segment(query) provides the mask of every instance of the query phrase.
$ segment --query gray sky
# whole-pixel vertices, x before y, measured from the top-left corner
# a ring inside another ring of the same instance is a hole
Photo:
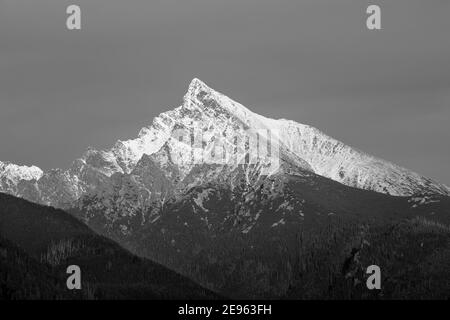
[[[450,1],[444,0],[276,0],[70,0],[0,0],[0,160],[49,168],[66,167],[88,147],[107,148],[117,140],[136,137],[140,128],[149,124],[154,116],[179,105],[191,79],[196,77],[260,114],[276,118],[285,118],[312,125],[348,144],[450,185],[450,129]],[[366,30],[366,9],[369,4],[381,5],[383,31]],[[82,31],[66,30],[66,6],[77,3],[82,9]]]

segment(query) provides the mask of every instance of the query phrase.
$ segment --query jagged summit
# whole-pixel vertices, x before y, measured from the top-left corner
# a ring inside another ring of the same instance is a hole
[[[188,89],[188,93],[191,92],[198,90],[200,90],[207,91],[212,90],[206,83],[201,80],[197,78],[193,78],[190,83]]]
[[[190,104],[202,91],[205,95],[206,94],[214,92],[214,90],[212,89],[205,83],[199,79],[198,78],[194,78],[190,83],[188,87],[188,89],[184,96],[183,101],[183,106],[189,107],[192,105]]]
[[[224,112],[235,117],[244,123],[249,124],[250,118],[265,118],[256,114],[241,104],[234,101],[223,94],[211,88],[204,82],[195,77],[191,82],[185,95],[183,101],[183,105],[179,108],[185,108],[189,110],[197,110],[203,112],[207,111]]]

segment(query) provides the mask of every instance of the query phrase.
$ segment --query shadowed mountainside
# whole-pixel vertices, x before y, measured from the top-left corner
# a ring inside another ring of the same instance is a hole
[[[7,299],[66,299],[70,298],[83,299],[194,299],[217,298],[215,294],[199,286],[190,280],[158,264],[131,254],[113,241],[96,234],[85,225],[64,211],[31,203],[5,194],[0,194],[0,277],[1,287],[0,297]],[[82,273],[82,290],[70,292],[65,286],[67,277],[66,267],[73,264],[80,266]]]

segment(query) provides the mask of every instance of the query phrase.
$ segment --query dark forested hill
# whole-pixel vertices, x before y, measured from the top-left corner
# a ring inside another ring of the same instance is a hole
[[[130,253],[111,240],[97,235],[82,223],[64,211],[31,203],[5,194],[0,194],[0,297],[4,299],[65,299],[69,298],[86,299],[194,299],[217,298],[215,294],[201,287],[190,280],[154,262],[140,258]],[[73,264],[78,265],[82,272],[82,290],[69,291],[66,287],[66,267]]]

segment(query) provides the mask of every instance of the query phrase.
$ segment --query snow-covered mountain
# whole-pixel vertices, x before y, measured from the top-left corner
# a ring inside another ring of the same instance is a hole
[[[350,147],[310,126],[283,119],[275,120],[261,116],[209,87],[198,79],[193,79],[180,107],[156,116],[150,125],[142,129],[136,139],[117,142],[112,148],[105,150],[90,148],[66,170],[56,169],[43,172],[35,167],[23,167],[0,162],[0,191],[38,203],[66,209],[97,232],[115,240],[134,253],[154,260],[209,286],[234,294],[239,278],[232,273],[242,268],[236,265],[243,262],[242,270],[258,270],[254,277],[244,281],[247,285],[259,284],[259,273],[274,273],[279,284],[279,261],[286,261],[286,245],[293,246],[304,237],[299,230],[308,230],[308,226],[330,223],[345,226],[363,220],[405,219],[421,217],[449,224],[450,189],[446,186],[403,168]],[[229,273],[223,282],[217,280],[222,272]],[[268,252],[276,253],[282,259],[276,260]],[[289,288],[279,288],[275,288],[285,293]],[[268,261],[261,264],[264,254]],[[235,286],[228,287],[230,280]]]
[[[82,197],[114,185],[114,174],[130,175],[139,172],[138,178],[148,173],[143,169],[152,160],[152,166],[148,169],[154,171],[161,170],[158,179],[167,179],[171,189],[175,188],[175,179],[181,182],[188,177],[190,182],[183,188],[208,182],[215,178],[227,176],[222,172],[225,167],[228,173],[236,171],[241,163],[250,162],[258,168],[259,176],[271,176],[282,171],[291,173],[312,172],[352,187],[399,196],[409,196],[419,194],[433,194],[450,195],[449,188],[430,179],[391,163],[369,155],[330,137],[313,127],[284,119],[276,120],[259,115],[211,88],[198,79],[193,79],[181,106],[157,116],[149,126],[142,129],[136,139],[118,142],[109,150],[96,150],[91,148],[67,170],[56,169],[44,172],[35,167],[23,167],[8,163],[0,163],[0,190],[37,202],[58,207],[68,206]],[[249,160],[256,150],[268,142],[272,151],[268,151],[260,158]],[[205,165],[216,168],[208,174],[195,174],[196,170]],[[251,136],[259,135],[258,145],[248,146]],[[216,157],[213,161],[204,161],[206,155]],[[153,200],[156,196],[151,187],[148,192]],[[203,140],[195,140],[200,133]],[[215,153],[223,151],[219,159]]]

